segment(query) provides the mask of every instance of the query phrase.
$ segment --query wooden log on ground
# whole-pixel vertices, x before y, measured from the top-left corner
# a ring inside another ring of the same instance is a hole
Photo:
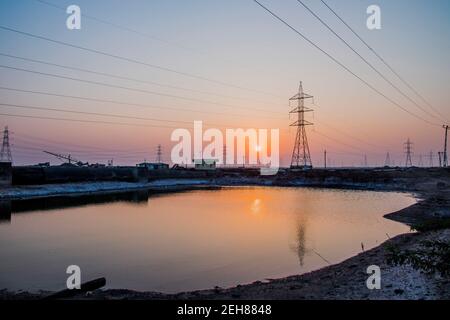
[[[102,278],[95,279],[91,281],[81,284],[80,289],[66,289],[52,294],[44,298],[44,300],[50,300],[61,299],[70,298],[83,293],[96,290],[106,285],[106,280],[103,276]]]

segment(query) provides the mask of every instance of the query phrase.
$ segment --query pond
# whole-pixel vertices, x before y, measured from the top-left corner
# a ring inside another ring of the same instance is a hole
[[[219,190],[182,192],[149,196],[147,192],[118,195],[62,198],[12,202],[9,206],[12,214],[4,216],[7,205],[2,205],[2,219],[0,223],[0,288],[31,291],[64,289],[68,275],[65,271],[69,265],[79,265],[83,282],[99,277],[107,277],[107,288],[121,288],[150,291],[173,292],[217,287],[227,287],[256,281],[304,273],[337,263],[358,253],[378,245],[393,236],[411,231],[408,226],[385,219],[383,215],[409,206],[417,202],[412,195],[403,193],[299,188],[247,187],[232,187]]]

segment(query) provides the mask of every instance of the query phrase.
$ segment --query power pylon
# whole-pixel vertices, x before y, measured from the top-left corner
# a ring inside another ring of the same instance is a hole
[[[390,153],[388,151],[386,156],[385,163],[385,167],[390,167],[391,165]]]
[[[2,147],[0,153],[0,162],[7,162],[12,163],[12,156],[10,147],[9,136],[9,131],[7,126],[6,126],[3,132],[3,140]]]
[[[412,167],[412,148],[413,144],[410,140],[409,137],[407,141],[404,145],[405,145],[406,161],[406,167]]]
[[[423,157],[421,153],[419,156],[418,166],[420,167],[423,167]]]
[[[291,169],[311,169],[312,165],[309,147],[307,139],[306,130],[306,126],[314,124],[305,119],[305,113],[313,111],[311,108],[305,107],[305,100],[314,98],[314,97],[303,92],[302,82],[300,82],[298,93],[296,95],[289,99],[289,101],[297,101],[297,106],[290,111],[290,114],[297,114],[297,120],[289,126],[297,127],[296,137],[292,155],[291,164]]]
[[[162,161],[162,148],[160,144],[158,144],[157,149],[156,155],[157,155],[156,159],[157,163],[161,163]]]
[[[227,145],[223,145],[223,165],[225,168],[226,164],[227,148],[226,146]]]
[[[445,130],[445,141],[444,146],[443,163],[443,167],[447,167],[448,165],[448,156],[447,152],[448,132],[449,126],[447,125],[443,125],[443,127]]]

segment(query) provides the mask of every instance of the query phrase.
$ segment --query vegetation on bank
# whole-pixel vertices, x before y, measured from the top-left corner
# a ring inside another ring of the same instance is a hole
[[[398,246],[391,245],[387,245],[386,248],[388,252],[387,257],[387,263],[393,265],[410,265],[414,268],[430,274],[435,274],[437,273],[444,277],[450,276],[450,242],[441,240],[427,240],[419,243],[418,248],[410,250],[400,250]],[[435,218],[413,225],[411,229],[420,232],[426,232],[446,229],[450,229],[450,218]]]
[[[411,228],[414,231],[423,232],[440,230],[445,229],[450,229],[450,218],[436,218],[434,219],[429,219],[419,223],[413,224]]]

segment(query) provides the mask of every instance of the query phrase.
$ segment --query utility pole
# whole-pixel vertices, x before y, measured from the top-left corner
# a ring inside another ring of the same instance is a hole
[[[301,169],[303,170],[312,168],[312,164],[311,160],[309,147],[306,134],[306,126],[314,124],[310,122],[305,120],[305,113],[313,111],[311,108],[305,107],[304,103],[306,99],[311,99],[314,97],[303,92],[302,82],[300,82],[298,93],[288,100],[293,101],[297,101],[297,106],[289,112],[297,115],[297,120],[289,126],[297,127],[295,143],[292,155],[291,164],[291,169]]]
[[[2,147],[0,153],[0,162],[7,162],[12,163],[12,156],[10,147],[9,136],[9,131],[7,126],[6,126],[3,132],[3,140]]]
[[[328,151],[324,150],[324,167],[326,170],[327,166],[327,152]]]
[[[439,167],[442,167],[442,160],[443,152],[438,152],[439,162]]]
[[[433,151],[430,151],[429,156],[429,164],[430,168],[434,166],[433,161],[433,156],[434,158]]]
[[[406,161],[406,167],[412,167],[412,148],[413,144],[410,140],[409,137],[407,141],[404,145],[405,145]]]
[[[448,136],[448,132],[449,126],[447,125],[443,125],[443,127],[445,130],[445,141],[444,146],[443,163],[443,167],[447,167],[448,165],[448,159],[447,148]]]

